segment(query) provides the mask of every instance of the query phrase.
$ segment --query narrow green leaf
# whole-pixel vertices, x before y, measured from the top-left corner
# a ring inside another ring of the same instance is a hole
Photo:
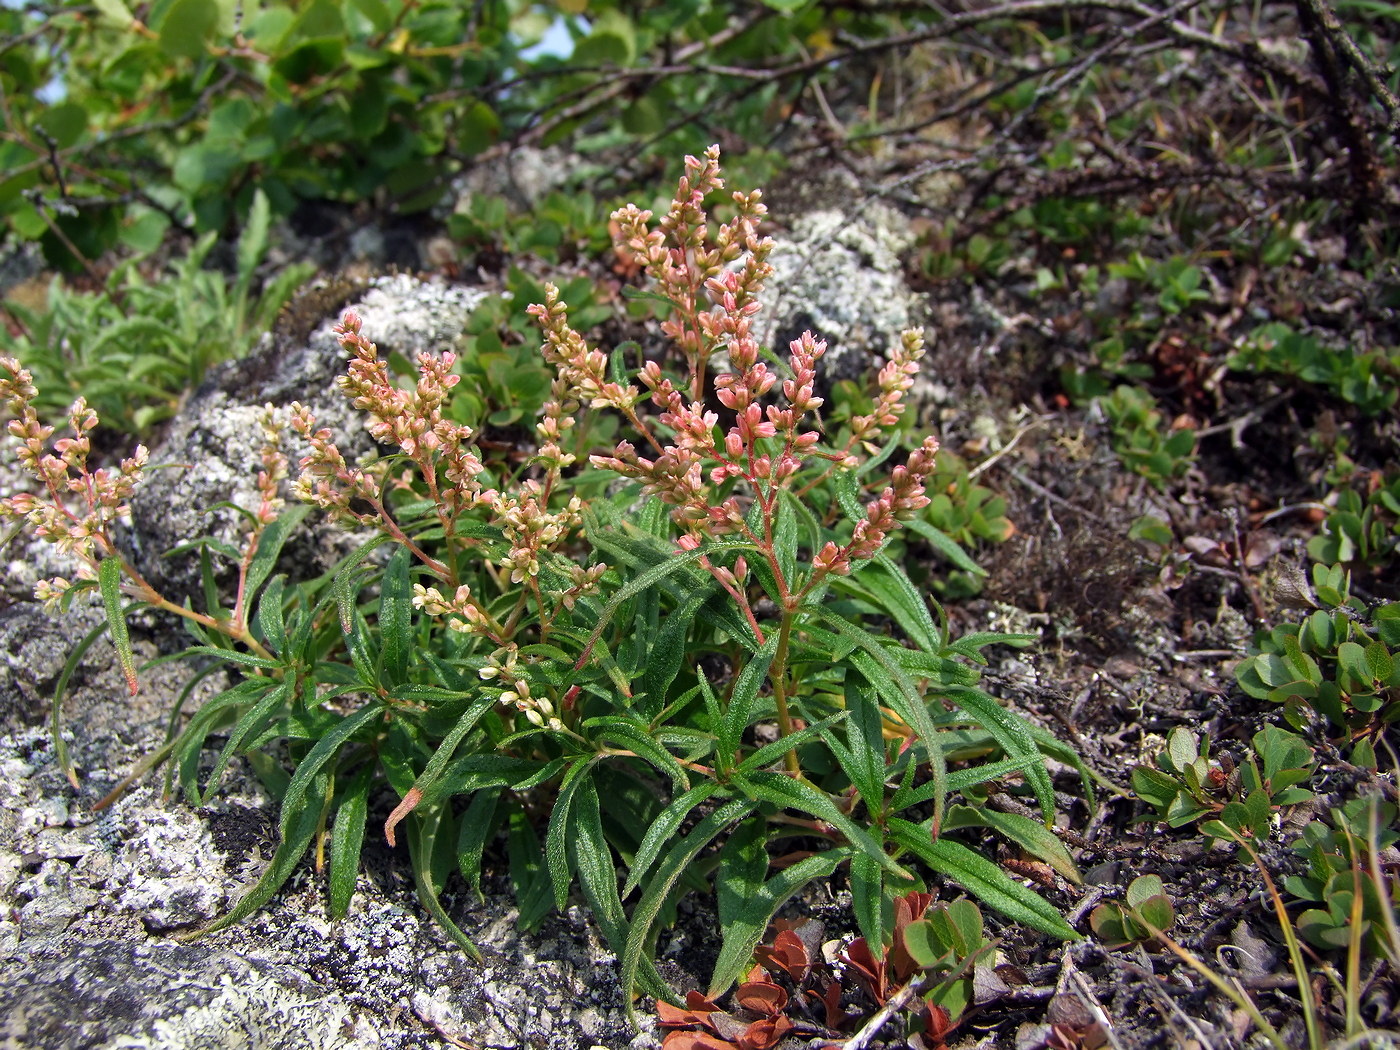
[[[936,551],[949,560],[956,568],[977,576],[985,577],[989,574],[969,556],[959,543],[945,532],[918,518],[912,518],[901,523],[907,528],[919,535]]]
[[[900,865],[887,855],[881,845],[872,838],[869,833],[836,807],[830,796],[806,782],[780,773],[759,770],[734,778],[734,786],[755,798],[786,808],[797,809],[829,824],[843,834],[852,845],[874,859],[883,867],[901,879],[908,879],[908,874]]]
[[[715,592],[715,586],[698,588],[677,608],[666,614],[660,631],[656,634],[645,662],[645,669],[638,686],[645,695],[643,709],[649,717],[654,717],[664,706],[668,690],[679,673],[686,654],[686,644],[691,626],[699,610]]]
[[[769,669],[777,649],[780,634],[776,630],[771,632],[763,647],[749,659],[736,678],[718,734],[718,749],[727,756],[735,756],[743,734],[748,727],[758,692],[766,681]]]
[[[630,992],[637,985],[637,976],[647,944],[651,941],[652,929],[668,895],[696,856],[717,836],[731,825],[747,816],[756,805],[747,799],[731,799],[707,815],[684,837],[674,843],[659,865],[633,912],[632,923],[622,957],[621,982],[626,996],[628,1017],[635,1023],[635,1011]],[[673,992],[669,998],[676,999]]]
[[[893,817],[888,824],[892,839],[912,852],[940,875],[953,881],[1007,917],[1050,935],[1067,940],[1079,940],[1079,936],[1064,920],[1058,911],[1040,896],[1011,879],[994,864],[962,845],[945,838],[932,839],[929,828]]]
[[[791,504],[796,497],[786,490],[779,492],[779,498],[773,528],[773,550],[778,562],[779,568],[789,586],[793,585],[796,570],[798,537],[798,525],[796,515]]]
[[[685,770],[672,754],[660,745],[640,725],[613,717],[607,720],[608,724],[598,727],[598,740],[620,745],[653,765],[671,779],[673,788],[680,791],[688,790],[690,786],[689,778]],[[589,720],[585,728],[594,728],[593,723],[602,720]]]
[[[713,999],[721,995],[735,983],[749,964],[756,947],[776,911],[794,894],[808,883],[829,876],[845,858],[845,850],[830,850],[805,858],[779,872],[746,900],[738,916],[724,927],[724,937],[706,997]]]
[[[329,908],[332,919],[340,919],[346,915],[356,886],[368,812],[368,792],[374,776],[375,768],[373,762],[366,762],[341,795],[332,830],[328,880],[329,890]]]
[[[118,557],[106,557],[99,564],[98,583],[103,599],[109,633],[131,695],[135,695],[139,689],[134,657],[121,604],[122,560]]]
[[[456,749],[465,737],[494,705],[495,701],[489,697],[483,697],[464,712],[433,753],[423,771],[415,779],[412,786],[386,821],[384,831],[385,837],[391,846],[395,845],[394,828],[414,808],[427,802],[431,804],[435,799],[425,801],[425,796],[443,774]]]
[[[769,857],[765,848],[767,836],[767,820],[760,815],[746,819],[730,834],[721,850],[715,881],[716,899],[719,927],[727,930],[738,918],[746,902],[763,885],[769,866]]]
[[[884,942],[884,882],[882,869],[875,860],[866,854],[857,852],[851,856],[850,873],[850,884],[852,903],[858,926],[868,945],[881,946]],[[873,952],[878,955],[878,948],[872,948]]]
[[[284,803],[280,823],[281,839],[267,867],[255,885],[226,913],[202,929],[178,939],[189,939],[228,928],[240,922],[270,900],[296,868],[320,826],[324,803],[301,805],[307,795],[318,803],[324,798],[328,776],[322,771],[303,779],[300,785],[301,796],[295,806],[289,807]]]
[[[1081,884],[1081,877],[1072,857],[1057,836],[1042,823],[1018,814],[998,811],[987,807],[955,806],[950,809],[945,824],[945,831],[968,826],[983,826],[992,828],[1043,861],[1074,885]]]
[[[571,843],[574,853],[574,862],[581,886],[591,912],[612,948],[620,956],[625,949],[630,928],[618,891],[617,874],[612,853],[603,830],[598,795],[592,777],[583,779],[574,804],[574,835]],[[667,998],[672,993],[650,960],[643,959],[639,983],[646,994],[659,998]]]
[[[472,795],[470,802],[460,818],[458,840],[456,846],[459,870],[479,900],[483,898],[480,889],[481,860],[486,842],[497,828],[496,816],[499,799],[503,789],[499,786],[478,791]]]
[[[79,788],[78,777],[62,734],[62,703],[69,680],[91,647],[108,628],[104,621],[92,628],[74,647],[67,657],[54,688],[50,709],[50,733],[58,765],[73,788]]]
[[[935,652],[943,645],[940,633],[922,597],[902,568],[882,553],[876,555],[869,567],[861,572],[862,580],[878,593],[884,602],[886,610],[896,621],[917,647],[929,652]]]
[[[412,589],[410,578],[411,554],[407,547],[401,545],[396,548],[387,565],[382,579],[378,620],[381,636],[381,683],[390,688],[407,680],[410,657],[413,650],[412,623]]]
[[[239,720],[229,735],[207,780],[203,794],[195,798],[196,804],[207,805],[214,791],[217,787],[229,762],[251,736],[261,730],[286,704],[292,693],[291,682],[287,680],[262,679],[267,689],[266,694],[247,712]]]
[[[817,607],[816,614],[862,651],[852,657],[852,663],[923,743],[929,755],[932,782],[936,787],[933,799],[935,828],[940,827],[946,795],[946,760],[937,739],[937,731],[914,681],[891,657],[877,638],[827,608]]]
[[[672,801],[650,826],[636,852],[622,894],[629,895],[645,876],[661,850],[675,834],[691,811],[704,802],[720,788],[713,781],[703,781]]]
[[[559,793],[552,808],[545,839],[545,859],[553,890],[555,907],[561,911],[567,906],[569,889],[573,874],[568,846],[571,835],[571,818],[574,797],[581,785],[590,779],[587,775],[599,758],[595,757],[576,761],[565,773]]]
[[[266,648],[277,654],[285,653],[287,640],[283,606],[285,585],[285,576],[280,574],[271,580],[258,602],[255,624]]]
[[[755,550],[752,544],[739,541],[721,541],[704,544],[696,550],[671,553],[669,560],[646,570],[634,577],[614,594],[602,610],[584,648],[584,655],[578,663],[581,667],[611,621],[625,602],[635,595],[669,577],[687,569],[702,558],[713,554],[718,550]]]
[[[842,762],[843,768],[860,794],[869,812],[875,815],[883,810],[887,764],[883,728],[883,717],[871,693],[860,686],[852,676],[848,676],[845,686],[846,709],[849,714],[846,735],[850,758],[849,764]]]
[[[965,687],[949,686],[944,690],[978,725],[993,737],[1010,758],[1040,758],[1040,751],[1026,721],[1000,705],[995,699],[980,690]],[[1045,821],[1050,822],[1054,816],[1054,791],[1048,772],[1042,760],[1025,768],[1024,775],[1037,796]]]
[[[256,551],[249,565],[244,584],[244,596],[245,608],[250,606],[272,571],[288,537],[306,516],[310,509],[309,504],[296,504],[284,508],[277,518],[266,526],[259,537]]]
[[[840,711],[822,721],[793,732],[754,751],[735,767],[735,773],[746,774],[774,764],[789,752],[825,735],[833,725],[847,717],[846,711]]]
[[[438,833],[444,811],[436,806],[432,811],[416,813],[410,818],[409,849],[418,897],[446,933],[477,963],[482,961],[479,950],[447,913],[440,900],[441,880],[436,873],[452,857],[446,845],[451,837],[446,833]]]

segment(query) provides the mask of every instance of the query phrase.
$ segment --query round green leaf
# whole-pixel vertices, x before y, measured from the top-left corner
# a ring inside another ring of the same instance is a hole
[[[214,34],[218,21],[218,9],[215,0],[175,0],[168,10],[159,27],[159,46],[164,53],[172,57],[196,58],[204,53],[207,42]]]

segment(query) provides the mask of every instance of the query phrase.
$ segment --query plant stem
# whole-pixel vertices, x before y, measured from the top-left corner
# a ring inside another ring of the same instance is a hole
[[[792,625],[795,618],[795,610],[785,609],[781,623],[778,645],[770,673],[780,738],[787,738],[793,732],[786,694],[786,681],[788,648]],[[785,752],[784,761],[786,769],[795,776],[801,776],[801,768],[795,749]]]

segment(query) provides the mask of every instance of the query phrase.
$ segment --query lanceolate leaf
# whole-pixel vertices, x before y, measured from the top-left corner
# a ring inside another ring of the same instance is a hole
[[[887,610],[918,648],[932,652],[941,648],[941,635],[924,600],[903,569],[884,554],[877,554],[869,570],[862,573],[862,579],[883,601]]]
[[[329,908],[332,919],[343,918],[347,912],[355,889],[368,812],[368,792],[374,777],[375,768],[373,762],[366,762],[341,794],[332,831],[329,870]]]
[[[210,798],[230,760],[251,736],[284,707],[291,694],[291,683],[288,679],[278,682],[267,680],[270,686],[265,694],[247,713],[242,716],[229,736],[207,780],[201,803],[207,805]]]
[[[485,696],[470,707],[460,718],[435,751],[421,774],[416,778],[412,787],[386,821],[384,829],[385,837],[391,846],[395,845],[394,828],[406,815],[423,802],[425,794],[442,775],[456,749],[466,735],[473,729],[484,714],[494,706],[494,699]]]
[[[569,845],[573,800],[580,786],[589,779],[588,774],[592,767],[599,759],[595,757],[577,761],[566,772],[552,810],[546,835],[545,856],[553,889],[555,906],[561,911],[567,906],[569,886],[572,880]]]
[[[134,657],[122,609],[120,586],[122,575],[122,560],[117,557],[106,557],[99,564],[98,581],[104,603],[108,627],[130,694],[135,695],[138,690],[138,683]]]
[[[746,900],[736,918],[725,926],[723,942],[706,996],[712,1000],[725,992],[742,974],[749,964],[754,951],[774,914],[791,896],[809,882],[829,876],[845,858],[844,850],[830,850],[803,859],[773,876]]]
[[[441,881],[439,870],[448,864],[452,856],[447,845],[451,837],[448,829],[442,828],[444,813],[440,806],[427,811],[413,814],[410,820],[409,845],[418,896],[439,924],[475,962],[482,962],[479,950],[447,913],[440,900]]]
[[[863,853],[852,853],[850,869],[850,883],[853,907],[859,928],[868,945],[877,946],[882,945],[884,940],[884,925],[883,918],[884,892],[883,871],[879,864],[872,858]]]
[[[640,690],[644,693],[643,708],[651,718],[664,707],[667,692],[679,673],[686,653],[686,641],[697,612],[714,593],[715,587],[703,587],[696,590],[678,607],[665,615],[660,632],[654,638],[639,685]]]
[[[773,631],[763,646],[745,665],[736,678],[720,729],[718,748],[727,756],[733,756],[737,750],[743,733],[748,728],[752,712],[759,690],[767,680],[768,671],[776,651],[779,638],[778,631]]]
[[[1058,911],[1040,896],[1011,879],[997,866],[961,844],[942,838],[934,840],[927,825],[918,825],[893,817],[888,824],[892,839],[912,852],[939,874],[957,883],[1007,917],[1045,933],[1068,940],[1079,940],[1079,936],[1064,920]]]
[[[798,809],[829,824],[844,835],[852,845],[869,856],[897,877],[907,878],[908,874],[901,866],[887,855],[882,847],[863,829],[838,809],[827,794],[805,782],[783,774],[765,771],[755,771],[741,777],[735,775],[734,784],[755,798],[783,807]]]
[[[258,538],[257,548],[248,567],[244,583],[244,609],[251,608],[254,600],[275,566],[278,557],[288,537],[306,516],[310,509],[309,504],[295,504],[284,508],[277,518],[265,527]]]
[[[661,851],[691,812],[719,789],[719,785],[711,781],[704,781],[673,800],[648,829],[636,852],[623,891],[624,895],[629,894],[642,880]]]
[[[984,826],[992,828],[1046,863],[1072,883],[1080,884],[1081,876],[1070,854],[1058,837],[1044,824],[1025,816],[994,810],[988,807],[955,806],[949,811],[945,825],[945,830],[968,826]]]
[[[407,547],[398,546],[387,564],[382,578],[378,621],[381,635],[381,682],[390,688],[407,680],[410,655],[413,649],[412,626],[412,589],[409,573],[412,556]]]
[[[1025,720],[1004,708],[993,698],[980,690],[961,687],[947,687],[946,692],[975,722],[995,739],[1010,758],[1039,758],[1040,752]],[[1024,775],[1037,796],[1043,816],[1047,822],[1054,818],[1054,800],[1053,787],[1043,761],[1025,767]]]
[[[581,888],[593,914],[613,950],[620,955],[625,949],[629,927],[618,892],[617,876],[612,853],[603,832],[598,795],[592,778],[581,778],[574,806],[574,834],[571,841]],[[666,999],[671,993],[648,958],[641,963],[640,984],[647,995]]]
[[[283,797],[279,823],[281,841],[268,867],[253,888],[227,913],[201,931],[205,933],[227,928],[245,918],[272,897],[294,870],[321,823],[327,776],[322,770],[344,744],[365,726],[383,715],[383,706],[373,701],[344,719],[320,739],[298,766]]]
[[[946,794],[946,761],[937,737],[937,731],[914,682],[890,656],[877,638],[828,609],[819,608],[815,611],[840,634],[851,640],[861,651],[852,657],[852,661],[866,679],[923,743],[928,753],[932,780],[937,789],[933,798],[935,830],[940,827]]]
[[[686,868],[709,842],[735,822],[744,818],[755,808],[755,803],[746,799],[732,799],[709,814],[685,837],[675,842],[661,862],[634,910],[632,924],[622,958],[621,977],[624,990],[629,994],[627,1009],[629,1018],[635,1022],[635,1011],[630,998],[630,990],[635,986],[640,965],[647,946],[651,940],[653,926],[668,895]]]
[[[767,837],[767,820],[760,815],[745,820],[729,835],[720,852],[720,859],[715,878],[716,904],[720,929],[727,930],[742,912],[744,904],[763,884],[769,865],[769,857],[765,848]]]

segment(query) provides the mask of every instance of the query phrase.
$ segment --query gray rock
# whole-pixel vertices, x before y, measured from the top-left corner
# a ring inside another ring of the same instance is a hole
[[[207,510],[225,501],[252,511],[257,505],[256,477],[262,438],[256,419],[264,404],[284,406],[298,400],[313,410],[320,426],[330,427],[348,461],[372,451],[361,417],[333,384],[347,360],[332,329],[339,318],[328,318],[302,347],[285,347],[271,340],[247,360],[227,363],[214,370],[173,422],[163,442],[152,451],[151,462],[169,465],[168,469],[151,471],[132,501],[133,525],[127,541],[142,574],[172,600],[202,595],[197,556],[165,557],[165,553],[207,535],[241,550],[246,526],[235,510]],[[398,275],[378,279],[354,308],[364,321],[364,331],[385,356],[396,351],[411,359],[419,352],[450,349],[487,291]],[[356,546],[342,529],[312,527],[287,551],[286,562],[301,577],[317,575]],[[297,448],[295,435],[287,434],[288,451],[295,461],[306,450]]]
[[[857,212],[850,205],[863,197],[853,179],[842,190],[844,173],[834,174],[824,202],[806,205],[788,224],[770,258],[775,272],[766,284],[765,302],[772,305],[759,318],[767,318],[761,330],[771,333],[769,343],[785,354],[787,345],[808,329],[829,344],[818,370],[826,382],[856,378],[879,362],[907,328],[919,325],[917,298],[905,282],[900,256],[912,241],[907,222],[897,212],[871,199]]]

